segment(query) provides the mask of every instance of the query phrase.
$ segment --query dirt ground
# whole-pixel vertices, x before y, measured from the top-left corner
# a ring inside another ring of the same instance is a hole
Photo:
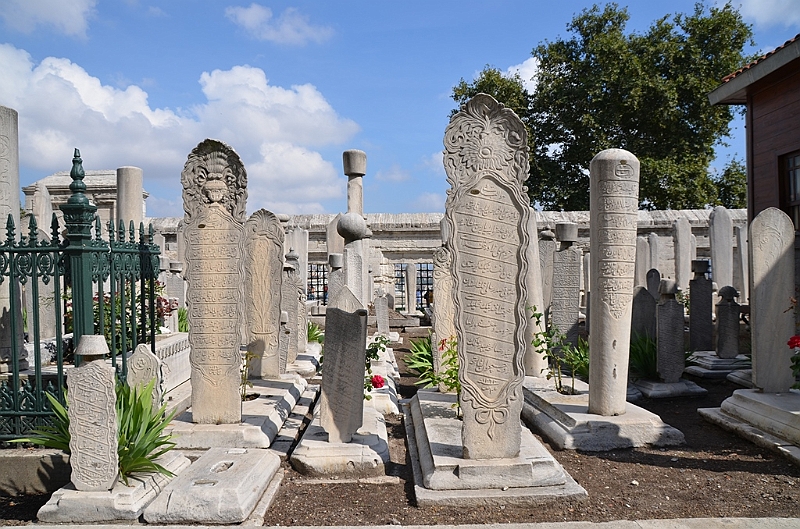
[[[780,456],[752,445],[725,431],[702,420],[695,410],[700,407],[716,407],[738,387],[728,382],[692,379],[710,391],[704,398],[644,400],[636,404],[657,414],[666,422],[684,432],[687,445],[674,448],[635,448],[596,453],[551,450],[554,456],[588,493],[590,498],[582,502],[564,501],[533,507],[520,507],[513,505],[465,509],[464,508],[415,507],[410,465],[407,460],[404,425],[400,416],[387,417],[392,462],[387,467],[385,483],[353,483],[311,480],[295,472],[285,463],[286,475],[264,525],[314,525],[453,524],[570,521],[603,521],[632,519],[702,517],[800,517],[800,469]],[[14,498],[0,498],[0,524],[15,525],[30,523],[48,496],[27,496]],[[409,342],[405,336],[404,346],[395,348],[402,376],[400,389],[401,397],[410,397],[416,390],[413,377],[408,374],[402,361]]]

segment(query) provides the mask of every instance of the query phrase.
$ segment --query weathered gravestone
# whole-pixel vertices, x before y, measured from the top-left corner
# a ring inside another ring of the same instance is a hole
[[[716,305],[717,333],[717,339],[716,350],[718,358],[727,359],[733,359],[737,357],[739,353],[739,328],[740,306],[735,300],[739,293],[731,286],[726,286],[721,288],[719,292],[720,300]]]
[[[738,258],[739,273],[735,275],[734,286],[739,293],[742,304],[747,304],[749,299],[749,274],[747,229],[738,226],[734,228],[737,247],[736,249]],[[717,285],[721,287],[726,285]]]
[[[553,254],[553,263],[552,298],[548,324],[566,337],[566,344],[577,345],[580,307],[580,282],[582,253],[574,244],[577,240],[578,225],[573,223],[558,223],[556,227],[556,235],[561,244],[560,249]]]
[[[244,340],[245,314],[244,291],[244,230],[247,174],[238,156],[229,146],[219,141],[206,139],[191,152],[181,174],[183,189],[186,278],[188,283],[190,362],[192,366],[192,422],[213,424],[240,423],[241,417],[240,370],[242,361],[240,347]]]
[[[344,239],[338,232],[338,222],[342,215],[340,212],[328,223],[326,230],[326,246],[328,258],[333,254],[342,254],[344,250]]]
[[[709,262],[705,260],[696,260],[691,263],[695,277],[690,281],[689,314],[689,333],[690,351],[708,351],[713,350],[712,300],[713,290],[712,281],[705,276],[709,269]]]
[[[343,254],[339,253],[331,253],[328,257],[329,270],[328,281],[328,304],[336,296],[338,292],[345,284],[343,266]]]
[[[654,300],[660,299],[659,288],[660,288],[661,276],[659,270],[652,268],[647,273],[647,291],[650,293]]]
[[[676,281],[680,290],[688,289],[691,278],[691,263],[693,259],[692,238],[691,227],[688,220],[683,216],[674,222],[673,227],[674,258],[675,266]]]
[[[607,416],[625,414],[632,301],[634,277],[639,194],[639,161],[632,153],[620,149],[609,149],[597,154],[590,163],[590,211],[592,270],[590,356],[589,413]]]
[[[83,360],[82,365],[70,371],[68,375],[69,390],[68,395],[68,412],[69,420],[71,481],[77,491],[109,491],[114,485],[118,476],[117,427],[115,386],[116,380],[115,369],[105,363],[104,358],[109,350],[103,335],[83,335],[74,354]]]
[[[660,255],[661,247],[661,243],[659,237],[656,233],[651,232],[648,236],[649,252],[649,269],[660,269],[661,263]]]
[[[646,286],[646,276],[647,272],[651,267],[649,260],[650,260],[650,250],[648,238],[643,236],[638,236],[636,242],[635,278],[634,282],[635,286]]]
[[[297,260],[292,250],[284,257],[286,257],[283,267],[283,272],[281,282],[281,297],[280,302],[281,310],[287,313],[288,319],[286,323],[287,335],[289,341],[287,345],[287,363],[293,363],[298,356],[299,339],[297,335],[302,330],[299,329],[300,307],[299,302],[302,298],[302,294],[298,287],[298,283],[296,274]]]
[[[685,367],[683,330],[684,326],[684,306],[677,301],[675,297],[678,291],[676,281],[667,279],[661,281],[660,291],[661,297],[658,303],[657,312],[657,370],[663,382],[668,383],[675,383],[680,380]]]
[[[128,369],[126,382],[131,388],[136,388],[140,391],[152,381],[154,381],[152,396],[152,405],[154,410],[157,410],[161,405],[163,390],[163,385],[162,362],[151,350],[149,344],[139,344],[136,348],[134,353],[128,360]]]
[[[524,377],[523,357],[526,349],[525,334],[528,317],[526,313],[529,234],[526,230],[530,213],[529,201],[522,188],[528,172],[526,129],[514,113],[485,94],[479,94],[469,101],[451,120],[446,131],[444,165],[451,188],[444,208],[449,237],[445,244],[452,250],[455,320],[461,385],[460,403],[463,411],[462,441],[464,459],[514,458],[519,454],[521,437],[520,413],[522,406],[521,384]]]
[[[711,252],[711,266],[712,280],[717,283],[718,288],[733,285],[733,223],[729,211],[723,206],[716,206],[709,216],[709,240]]]
[[[266,210],[262,209],[255,212],[245,223],[246,277],[246,301],[248,340],[247,345],[248,352],[257,356],[250,361],[250,376],[262,378],[278,378],[282,373],[280,366],[279,343],[281,300],[281,276],[283,268],[282,254],[283,250],[284,232],[279,220],[274,214]]]
[[[795,383],[791,368],[792,350],[786,345],[787,339],[796,333],[795,319],[792,299],[795,295],[794,227],[790,218],[778,208],[766,208],[751,222],[749,242],[750,263],[753,288],[751,292],[752,368],[754,386],[768,393],[786,392]]]
[[[432,351],[434,372],[438,374],[441,368],[441,352],[438,346],[439,342],[456,336],[455,325],[455,310],[452,297],[453,285],[453,277],[451,271],[452,252],[446,247],[441,247],[434,252],[433,289],[433,295],[434,301],[433,308],[435,324],[432,336]]]
[[[558,245],[555,239],[555,234],[548,225],[539,234],[539,239],[538,243],[543,295],[543,307],[537,307],[538,312],[548,315],[551,304],[552,296],[553,266],[553,257]]]
[[[388,337],[390,329],[389,326],[389,311],[388,300],[385,294],[381,292],[381,294],[374,299],[374,304],[377,328],[377,334]]]
[[[328,441],[334,443],[348,443],[361,426],[363,421],[365,363],[368,313],[346,285],[331,302],[326,312],[325,341],[325,362],[320,400],[320,424],[328,434]]]
[[[655,340],[656,336],[656,318],[657,302],[646,288],[640,286],[634,287],[631,327],[631,335],[632,339],[645,336]]]

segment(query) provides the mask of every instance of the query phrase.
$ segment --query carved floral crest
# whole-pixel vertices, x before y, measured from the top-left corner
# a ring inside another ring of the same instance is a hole
[[[200,208],[210,204],[219,204],[241,223],[245,221],[247,173],[239,157],[231,147],[217,140],[207,139],[202,142],[190,153],[181,175],[185,216],[186,222],[196,215]]]

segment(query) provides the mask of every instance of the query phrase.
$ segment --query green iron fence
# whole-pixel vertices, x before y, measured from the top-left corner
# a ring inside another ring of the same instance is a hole
[[[154,353],[157,326],[156,301],[159,249],[153,242],[154,228],[140,225],[137,234],[132,221],[126,231],[124,222],[107,224],[107,240],[102,239],[101,224],[94,207],[85,195],[84,173],[79,152],[76,148],[71,175],[71,196],[66,204],[61,206],[66,226],[65,239],[55,213],[52,219],[49,240],[40,234],[35,217],[29,216],[28,234],[17,239],[14,219],[10,214],[6,226],[6,239],[0,246],[0,298],[4,305],[0,310],[0,353],[8,368],[7,373],[0,373],[0,441],[21,437],[32,429],[50,422],[52,411],[45,392],[64,403],[65,373],[73,363],[70,347],[86,334],[105,335],[109,346],[109,360],[123,381],[127,375],[127,356],[140,343],[149,343]],[[55,336],[42,336],[42,315],[47,316]],[[32,356],[24,359],[23,330]],[[27,303],[21,301],[24,292]]]

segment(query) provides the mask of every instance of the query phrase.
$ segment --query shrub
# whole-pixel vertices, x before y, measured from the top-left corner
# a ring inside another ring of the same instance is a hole
[[[313,342],[324,343],[324,334],[320,326],[313,322],[308,322],[307,329],[307,342]]]
[[[421,385],[426,388],[434,386],[434,372],[432,348],[431,335],[417,339],[410,340],[410,353],[404,357],[404,361],[407,368],[417,374],[420,379],[414,384]]]

